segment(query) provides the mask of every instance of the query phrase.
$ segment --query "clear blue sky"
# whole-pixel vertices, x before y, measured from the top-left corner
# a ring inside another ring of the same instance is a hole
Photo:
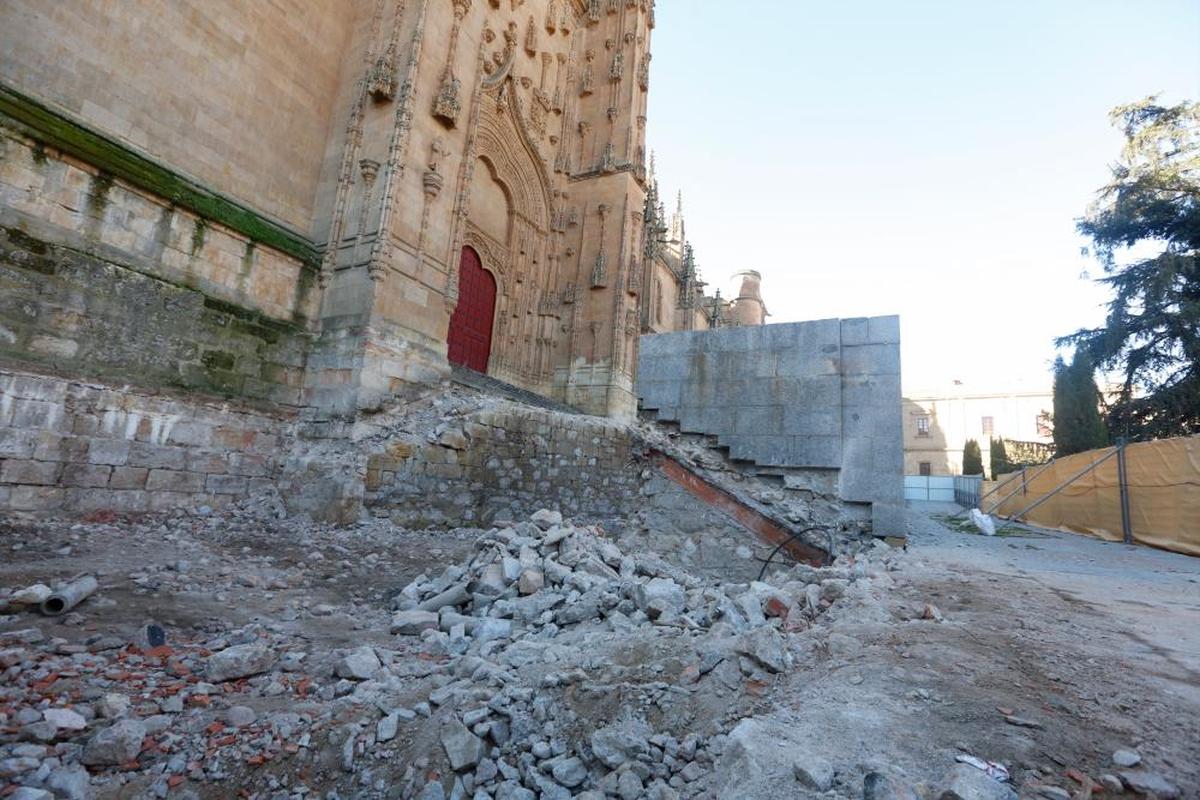
[[[657,157],[660,185],[670,204],[682,188],[689,236],[705,279],[727,293],[728,277],[739,268],[759,269],[773,322],[894,313],[902,314],[904,381],[909,390],[962,380],[973,386],[1047,382],[1055,336],[1102,322],[1105,293],[1080,275],[1100,269],[1079,253],[1084,243],[1073,229],[1119,153],[1121,138],[1106,120],[1111,107],[1159,92],[1167,102],[1200,98],[1200,0],[681,0],[658,0],[648,137]]]

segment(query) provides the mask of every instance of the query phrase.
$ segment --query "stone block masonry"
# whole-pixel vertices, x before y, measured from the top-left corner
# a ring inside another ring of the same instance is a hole
[[[903,535],[901,394],[898,316],[808,322],[645,336],[641,337],[638,388],[642,409],[653,410],[660,420],[677,422],[684,432],[714,435],[733,459],[754,463],[758,468],[836,473],[839,497],[847,502],[870,504],[877,535]]]
[[[141,512],[181,508],[222,508],[236,499],[274,485],[291,438],[292,419],[220,402],[119,388],[26,373],[0,372],[0,508],[21,512],[60,512],[83,513],[92,511]]]
[[[312,269],[298,259],[254,241],[39,145],[36,141],[0,124],[0,366],[157,388],[162,387],[247,398],[289,408],[301,405],[305,363],[312,336],[307,324],[315,312]]]
[[[461,425],[446,429],[435,441],[397,441],[367,459],[364,506],[374,514],[390,516],[397,524],[413,527],[453,525],[488,525],[501,520],[522,519],[540,508],[550,506],[595,522],[632,515],[642,482],[636,463],[641,451],[629,427],[594,418],[514,406],[499,410],[483,410],[469,416]]]

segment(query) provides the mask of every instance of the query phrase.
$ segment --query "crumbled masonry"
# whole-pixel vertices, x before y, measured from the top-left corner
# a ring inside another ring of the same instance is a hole
[[[556,511],[541,510],[527,520],[483,531],[442,534],[460,557],[379,599],[376,610],[296,600],[275,621],[251,622],[234,630],[172,629],[168,643],[158,647],[112,635],[54,638],[29,604],[45,593],[36,586],[8,593],[0,663],[6,683],[0,694],[0,777],[35,790],[73,781],[77,797],[106,797],[120,787],[165,797],[184,784],[199,797],[234,780],[254,796],[457,797],[703,797],[715,790],[730,731],[792,663],[788,641],[818,624],[829,607],[878,604],[871,574],[884,575],[895,554],[885,545],[852,561],[825,568],[780,565],[764,583],[725,584],[692,574],[652,552],[625,553],[601,527],[576,525]],[[269,595],[298,585],[297,568],[319,570],[350,535],[373,542],[397,534],[384,522],[351,533],[304,527],[296,567],[286,568],[272,557],[248,557],[246,562],[148,564],[127,576],[101,573],[101,594],[87,601],[100,609],[112,603],[103,595],[114,583],[133,582],[140,594],[170,598],[211,592],[219,602],[233,586],[252,586]],[[135,524],[136,536],[174,543],[243,534],[265,523],[260,506],[251,513],[198,519],[180,515]],[[391,637],[315,653],[305,643],[305,626],[343,619],[348,612],[391,632]],[[110,538],[120,526],[86,522],[72,527],[80,538]],[[84,604],[64,620],[75,632],[95,610]],[[386,561],[371,553],[364,563],[380,568]]]

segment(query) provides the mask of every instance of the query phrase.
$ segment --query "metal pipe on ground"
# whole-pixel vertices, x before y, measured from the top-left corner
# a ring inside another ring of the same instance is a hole
[[[98,583],[95,577],[91,575],[82,575],[63,585],[54,591],[41,603],[40,608],[41,613],[48,616],[59,616],[68,612],[98,589]]]

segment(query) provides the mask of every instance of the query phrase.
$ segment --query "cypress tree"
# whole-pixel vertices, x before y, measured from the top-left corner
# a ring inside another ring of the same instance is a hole
[[[1093,364],[1086,351],[1078,349],[1068,366],[1060,357],[1056,359],[1054,367],[1053,411],[1054,425],[1053,437],[1056,458],[1106,446],[1109,442],[1108,432],[1100,411],[1100,394],[1095,382]]]
[[[991,476],[994,481],[1000,475],[1009,472],[1012,468],[1009,460],[1005,443],[1003,439],[992,438],[990,444],[990,458]]]
[[[984,473],[981,448],[976,440],[972,439],[968,439],[964,446],[962,471],[963,475],[981,475]]]

